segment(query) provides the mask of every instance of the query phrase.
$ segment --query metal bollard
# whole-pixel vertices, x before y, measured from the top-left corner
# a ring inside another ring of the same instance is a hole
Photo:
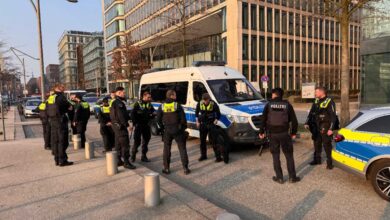
[[[77,135],[73,135],[72,138],[74,150],[79,150],[81,147],[81,139],[79,134],[75,134]]]
[[[240,220],[240,217],[238,215],[226,212],[224,213],[222,213],[217,216],[216,220]]]
[[[148,207],[153,207],[157,206],[160,202],[160,187],[159,174],[154,172],[153,172],[146,174],[144,177],[144,193],[145,205]]]
[[[93,159],[94,157],[94,147],[93,143],[87,142],[85,144],[85,158],[89,160],[89,159]]]
[[[118,173],[117,159],[118,155],[116,151],[111,151],[106,153],[106,157],[107,171],[107,175],[111,176],[116,174],[117,173]]]

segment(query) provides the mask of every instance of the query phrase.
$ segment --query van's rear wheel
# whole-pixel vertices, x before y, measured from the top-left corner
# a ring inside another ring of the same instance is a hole
[[[374,189],[377,193],[380,196],[384,199],[388,201],[390,201],[390,162],[389,160],[385,160],[383,161],[379,161],[374,164],[372,168],[370,173],[370,177],[371,183]]]

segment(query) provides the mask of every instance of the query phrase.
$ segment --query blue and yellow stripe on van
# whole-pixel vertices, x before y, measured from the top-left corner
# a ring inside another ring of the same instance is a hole
[[[384,135],[376,133],[365,132],[355,131],[348,129],[341,129],[338,133],[344,136],[345,140],[336,144],[336,148],[332,152],[332,158],[336,161],[354,170],[364,174],[367,167],[373,158],[384,155],[390,155],[390,135]]]

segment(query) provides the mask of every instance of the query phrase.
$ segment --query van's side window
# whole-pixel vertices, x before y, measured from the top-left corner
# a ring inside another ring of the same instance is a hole
[[[389,126],[390,122],[390,115],[386,116],[379,117],[368,122],[367,122],[356,129],[358,131],[371,132],[387,134],[390,134],[390,130]]]
[[[200,101],[203,94],[208,92],[207,91],[207,90],[203,83],[199,82],[193,82],[193,97],[196,102],[199,102]]]
[[[177,101],[181,104],[186,104],[187,100],[188,86],[188,82],[173,82],[171,83],[166,83],[150,84],[146,84],[142,85],[141,89],[141,93],[144,91],[148,91],[150,92],[152,97],[152,101],[157,102],[161,102],[165,101],[166,97],[166,92],[170,89],[172,89],[176,91],[177,95]]]

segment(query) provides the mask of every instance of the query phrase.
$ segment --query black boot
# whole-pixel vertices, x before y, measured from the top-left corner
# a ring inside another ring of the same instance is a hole
[[[217,157],[215,160],[216,163],[222,162],[224,160],[220,157]]]
[[[60,167],[69,166],[73,165],[73,162],[68,161],[64,161],[66,162],[60,163],[59,164]]]
[[[125,162],[123,166],[125,167],[123,168],[131,169],[132,170],[137,168],[132,164],[129,162]]]
[[[184,170],[184,174],[187,175],[191,173],[191,170],[187,167],[185,167]]]
[[[133,153],[130,158],[130,160],[132,163],[135,162],[136,158],[136,153]]]
[[[162,173],[169,175],[170,173],[170,169],[168,168],[164,168],[162,171]]]
[[[148,156],[144,155],[141,157],[141,161],[144,162],[152,162],[146,157]]]
[[[199,162],[202,161],[207,160],[207,156],[201,156],[198,160]]]
[[[320,165],[321,164],[321,160],[314,160],[311,162],[310,163],[311,166]]]
[[[301,179],[302,178],[295,176],[297,177],[289,178],[289,182],[291,183],[295,183],[300,181]]]
[[[122,159],[119,158],[118,161],[117,166],[119,167],[124,165],[124,161],[123,163]]]

